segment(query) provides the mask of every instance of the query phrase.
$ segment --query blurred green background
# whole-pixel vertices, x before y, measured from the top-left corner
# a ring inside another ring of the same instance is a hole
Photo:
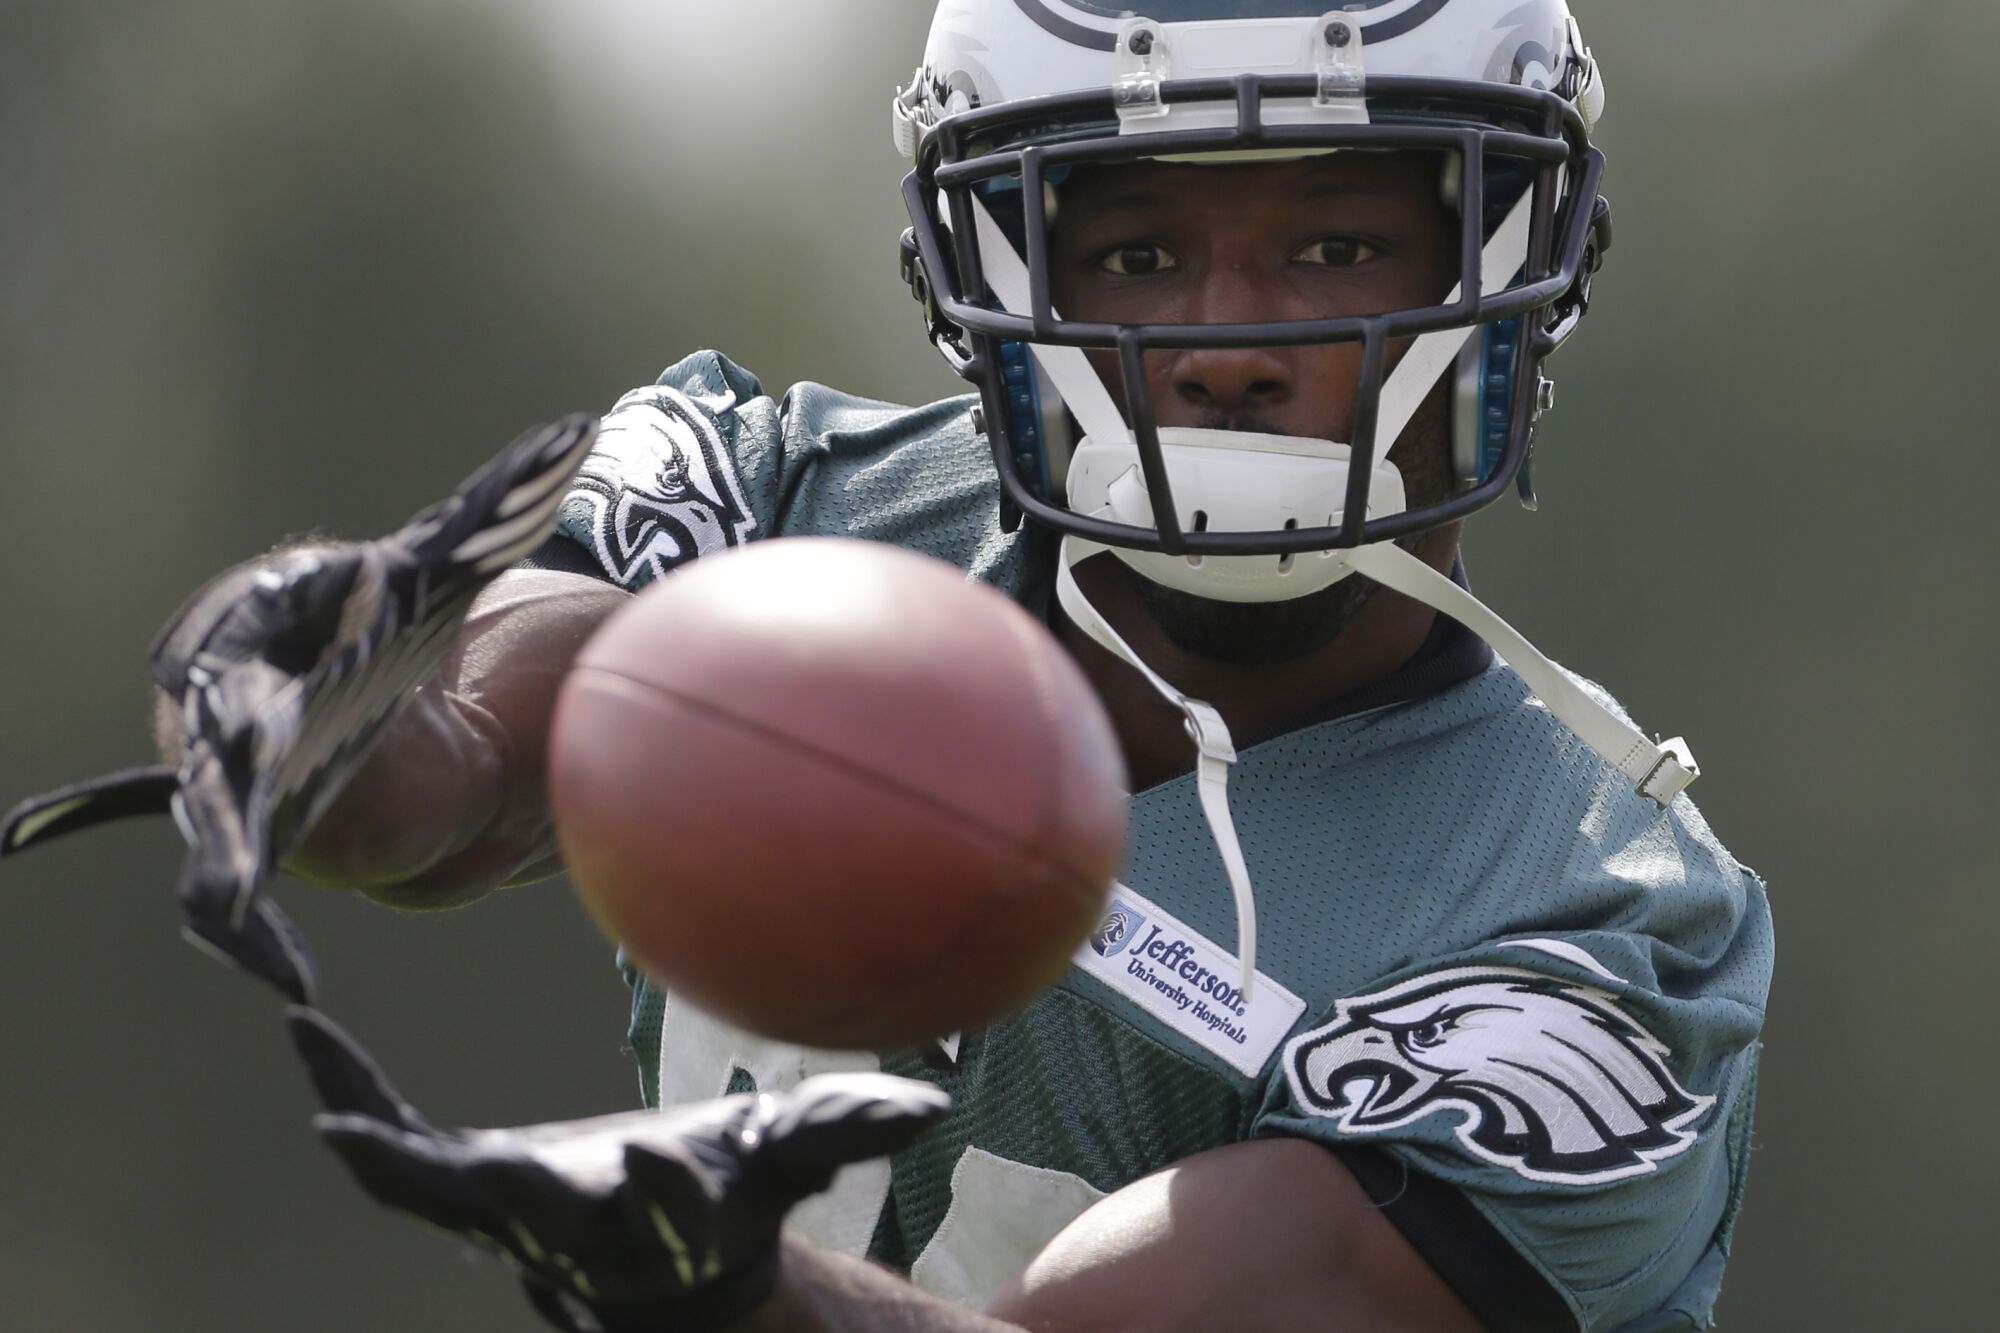
[[[779,387],[803,377],[905,400],[954,392],[894,274],[900,210],[885,104],[920,52],[924,0],[91,0],[0,3],[0,523],[10,555],[0,566],[0,801],[146,757],[143,655],[156,625],[209,573],[307,527],[368,536],[400,522],[529,422],[610,402],[696,346],[725,348]],[[2000,48],[2000,6],[1866,0],[1582,4],[1585,29],[1608,69],[1617,242],[1588,331],[1558,362],[1563,401],[1543,440],[1540,515],[1495,511],[1472,529],[1471,568],[1484,595],[1557,657],[1606,682],[1650,725],[1692,738],[1708,772],[1695,792],[1718,832],[1770,881],[1781,937],[1750,1197],[1721,1311],[1726,1329],[1981,1328],[2000,1162],[1986,1116],[1996,1088],[1989,971],[1996,939],[1992,659],[1995,309],[1992,51]],[[177,838],[164,824],[59,845],[0,872],[0,1330],[522,1329],[538,1327],[505,1277],[367,1205],[305,1128],[310,1104],[271,1003],[174,939]],[[441,1120],[498,1123],[598,1113],[636,1102],[611,954],[560,886],[521,891],[459,915],[410,919],[293,884],[281,890],[327,961],[327,1002]]]

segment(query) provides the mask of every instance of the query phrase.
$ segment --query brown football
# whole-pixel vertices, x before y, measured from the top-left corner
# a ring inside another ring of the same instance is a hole
[[[1124,850],[1124,767],[1111,725],[1080,671],[1044,627],[1012,601],[947,564],[878,543],[803,538],[759,542],[678,570],[619,611],[586,646],[561,691],[551,739],[551,803],[571,874],[594,917],[660,983],[720,1017],[764,1036],[810,1045],[867,1050],[906,1046],[984,1023],[1026,1002],[1060,977],[1073,950],[1097,924]]]

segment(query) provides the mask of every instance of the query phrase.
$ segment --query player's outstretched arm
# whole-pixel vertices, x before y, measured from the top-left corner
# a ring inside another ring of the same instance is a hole
[[[734,1327],[769,1299],[780,1270],[779,1229],[794,1204],[826,1188],[841,1165],[892,1154],[945,1114],[951,1099],[927,1084],[875,1073],[814,1077],[784,1095],[745,1094],[677,1108],[502,1130],[445,1129],[434,1125],[401,1096],[356,1041],[317,1010],[295,1006],[290,1019],[294,1043],[327,1110],[313,1124],[367,1192],[382,1204],[494,1252],[512,1263],[535,1310],[567,1333],[661,1333]]]
[[[887,1271],[780,1234],[793,1205],[827,1186],[840,1165],[894,1153],[946,1113],[950,1098],[929,1085],[877,1074],[825,1075],[782,1095],[742,1095],[677,1108],[505,1130],[439,1129],[401,1097],[355,1041],[315,1010],[293,1009],[293,1038],[329,1111],[314,1123],[363,1187],[381,1203],[488,1248],[513,1263],[536,1310],[570,1333],[1002,1333],[1164,1333],[1264,1327],[1332,1333],[1479,1333],[1479,1325],[1324,1148],[1299,1140],[1258,1140],[1205,1152],[1111,1195],[1063,1230],[983,1315],[929,1296]]]
[[[540,545],[595,438],[596,421],[580,416],[528,432],[467,478],[454,493],[375,542],[294,548],[232,568],[198,591],[163,628],[150,654],[154,682],[174,702],[168,765],[116,774],[25,801],[0,822],[0,855],[113,819],[172,812],[189,846],[178,889],[188,937],[299,1001],[313,993],[314,965],[303,938],[264,891],[272,870],[292,856],[335,803],[420,686],[434,678],[481,590]],[[422,804],[447,809],[471,797],[437,783]]]

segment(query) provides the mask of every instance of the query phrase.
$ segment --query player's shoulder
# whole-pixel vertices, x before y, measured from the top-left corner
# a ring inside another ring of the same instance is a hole
[[[1534,814],[1553,842],[1570,850],[1577,868],[1594,882],[1607,873],[1661,894],[1714,889],[1740,912],[1747,897],[1761,893],[1757,876],[1731,854],[1702,813],[1693,788],[1662,807],[1558,718],[1511,670],[1501,666],[1484,681],[1494,705],[1484,737],[1490,746],[1491,798],[1508,808]],[[1612,713],[1650,735],[1607,688],[1573,671],[1565,674]]]
[[[969,397],[909,408],[806,382],[775,398],[756,375],[720,352],[705,349],[673,363],[654,382],[624,394],[602,420],[596,445],[560,512],[556,541],[573,563],[625,587],[639,588],[689,561],[754,540],[779,536],[835,535],[897,541],[980,572],[996,567],[1000,554],[986,515],[997,514],[997,485],[971,417]]]
[[[686,405],[709,416],[736,448],[780,448],[794,453],[822,451],[834,456],[879,455],[907,449],[929,451],[962,449],[979,439],[972,425],[972,395],[962,395],[910,406],[850,392],[816,381],[801,381],[777,396],[768,392],[760,378],[720,351],[704,350],[689,355],[663,371],[654,384],[633,390],[623,397],[612,415],[651,410],[663,402]]]
[[[1533,937],[1544,928],[1588,928],[1590,951],[1603,967],[1663,987],[1690,985],[1761,1014],[1771,977],[1770,924],[1763,883],[1719,838],[1689,792],[1662,807],[1574,733],[1503,662],[1437,701],[1428,713],[1395,722],[1415,737],[1405,764],[1403,797],[1411,801],[1446,799],[1455,813],[1453,832],[1439,837],[1429,871],[1435,882],[1461,886],[1454,916],[1469,932],[1452,946],[1470,947],[1472,933],[1489,940]],[[1632,720],[1608,689],[1572,672],[1573,682],[1621,717]]]
[[[787,435],[794,442],[820,448],[836,454],[875,454],[903,448],[959,450],[979,439],[972,420],[973,396],[959,395],[924,404],[907,405],[861,396],[811,380],[791,386],[780,405]]]
[[[1529,827],[1545,850],[1560,846],[1611,855],[1646,837],[1671,837],[1689,854],[1682,863],[1652,862],[1648,872],[1666,878],[1677,872],[1743,873],[1691,799],[1683,795],[1663,808],[1573,731],[1502,661],[1495,659],[1485,670],[1452,689],[1327,727],[1324,735],[1302,734],[1297,742],[1328,761],[1328,771],[1386,808],[1451,808],[1458,827],[1512,840]],[[1574,672],[1564,672],[1572,682],[1613,714],[1642,728],[1605,686]]]

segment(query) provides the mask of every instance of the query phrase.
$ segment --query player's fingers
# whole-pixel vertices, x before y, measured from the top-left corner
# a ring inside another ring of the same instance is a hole
[[[715,1276],[718,1221],[725,1182],[716,1179],[708,1164],[686,1143],[626,1144],[624,1158],[628,1183],[627,1205],[665,1252],[682,1287],[691,1288]],[[774,1232],[782,1211],[772,1214],[771,1228]]]
[[[316,965],[309,943],[295,924],[267,897],[252,898],[249,912],[240,929],[233,924],[226,913],[190,909],[185,915],[183,935],[199,948],[269,984],[295,1005],[311,1004],[316,986]]]
[[[565,1333],[601,1333],[601,1326],[595,1321],[580,1317],[578,1311],[566,1299],[561,1290],[534,1272],[525,1269],[520,1276],[523,1291],[531,1307],[551,1325]]]
[[[495,1144],[505,1133],[473,1134],[471,1145],[476,1154],[464,1168],[473,1183],[509,1221],[502,1237],[527,1263],[565,1267],[563,1260],[579,1253],[588,1254],[606,1242],[617,1229],[617,1214],[609,1182],[602,1188],[572,1180],[554,1172],[524,1152]]]
[[[360,1116],[413,1134],[428,1135],[435,1133],[422,1115],[399,1094],[366,1050],[328,1016],[300,1004],[287,1010],[287,1022],[294,1046],[304,1063],[323,1104],[332,1112]]]
[[[234,773],[224,753],[228,739],[203,736],[189,739],[180,771],[181,786],[173,809],[190,849],[178,890],[183,911],[238,926],[264,874],[262,832],[249,811],[252,781],[248,774]]]
[[[453,1141],[403,1130],[361,1115],[322,1115],[313,1118],[313,1127],[342,1160],[361,1188],[379,1203],[446,1232],[496,1246],[506,1243],[504,1220],[463,1168],[463,1147]]]
[[[685,1142],[626,1143],[623,1154],[627,1178],[639,1194],[676,1215],[698,1218],[707,1215],[719,1200],[723,1186],[714,1162],[692,1149],[699,1146]]]
[[[0,858],[59,836],[114,820],[168,813],[178,785],[175,770],[164,766],[150,766],[115,773],[26,799],[13,807],[0,822]]]
[[[950,1095],[928,1084],[881,1074],[826,1074],[807,1080],[791,1093],[773,1100],[759,1153],[760,1160],[769,1161],[799,1190],[812,1193],[824,1188],[837,1166],[889,1155],[910,1143],[918,1134],[947,1115],[951,1105]]]
[[[448,564],[479,578],[511,565],[537,548],[553,525],[559,505],[594,442],[597,423],[593,417],[578,415],[528,431],[466,481],[449,501],[415,517],[399,536],[426,565]]]
[[[190,846],[177,889],[189,941],[271,985],[295,1003],[310,1003],[317,977],[312,952],[301,931],[261,891],[269,871],[268,825],[257,780],[230,759],[241,751],[211,715],[200,719],[205,733],[190,739],[186,747],[175,811]]]
[[[223,572],[193,595],[157,635],[149,652],[155,682],[177,701],[185,696],[198,661],[209,678],[233,664],[258,658],[280,663],[310,661],[338,623],[343,600],[360,566],[354,553],[336,545],[289,552],[236,566]]]

